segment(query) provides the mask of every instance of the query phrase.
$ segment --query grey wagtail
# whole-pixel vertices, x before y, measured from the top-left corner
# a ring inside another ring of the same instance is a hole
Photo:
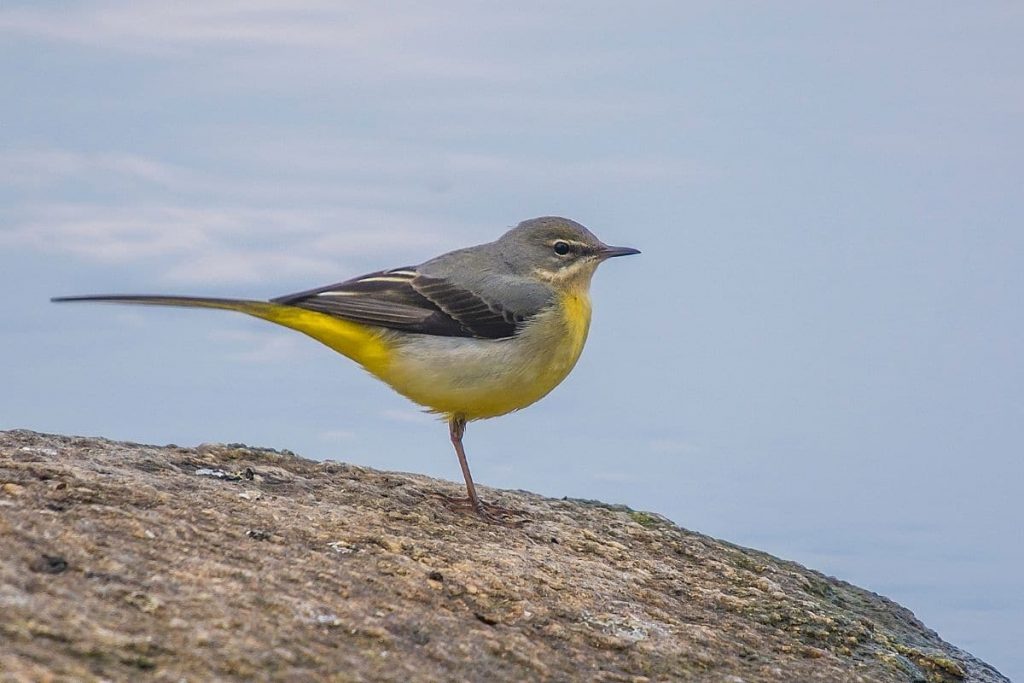
[[[591,317],[589,286],[597,265],[611,257],[638,254],[637,248],[607,246],[582,225],[562,217],[542,217],[525,221],[493,242],[453,251],[414,266],[380,271],[338,283],[264,301],[154,295],[102,295],[59,297],[51,301],[94,301],[221,309],[241,312],[302,332],[354,361],[402,395],[447,419],[473,511],[487,518],[490,505],[483,503],[476,492],[462,443],[467,421],[499,416],[532,405],[556,387],[574,367],[586,341]]]

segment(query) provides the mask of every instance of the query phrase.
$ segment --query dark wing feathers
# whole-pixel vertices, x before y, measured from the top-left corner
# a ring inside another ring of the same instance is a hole
[[[526,317],[502,309],[500,305],[488,302],[470,290],[452,284],[449,280],[420,274],[412,267],[373,273],[338,284],[276,298],[272,302],[294,306],[324,313],[352,321],[406,331],[434,335],[498,339],[513,336]]]
[[[517,316],[505,310],[498,303],[489,303],[469,290],[451,284],[448,280],[420,275],[412,283],[413,288],[477,337],[496,338],[511,336],[525,319],[523,316]]]

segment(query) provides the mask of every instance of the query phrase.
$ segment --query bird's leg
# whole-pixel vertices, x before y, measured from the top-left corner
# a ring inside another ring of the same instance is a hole
[[[443,496],[449,504],[458,509],[465,509],[469,506],[479,516],[489,522],[515,527],[521,526],[526,520],[521,513],[493,504],[484,502],[478,497],[468,464],[468,462],[462,442],[467,423],[465,417],[461,415],[454,415],[449,420],[449,425],[451,440],[458,456],[460,465],[465,481],[468,495],[468,499],[454,499]],[[516,517],[521,519],[512,519]]]
[[[466,419],[461,415],[453,415],[449,421],[450,437],[457,454],[466,485],[470,503],[475,511],[479,514],[484,514],[483,507],[475,489],[462,441],[466,428]]]

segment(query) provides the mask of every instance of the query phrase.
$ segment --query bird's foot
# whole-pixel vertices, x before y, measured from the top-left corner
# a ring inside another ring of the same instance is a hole
[[[454,511],[464,513],[473,513],[483,520],[493,524],[517,528],[523,526],[529,520],[524,512],[516,510],[478,499],[475,506],[473,500],[467,497],[457,497],[436,493],[432,495],[440,498],[448,508]]]

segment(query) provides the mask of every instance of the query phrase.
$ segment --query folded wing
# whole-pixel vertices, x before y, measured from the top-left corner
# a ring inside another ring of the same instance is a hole
[[[424,275],[413,268],[402,268],[373,273],[333,285],[275,298],[273,302],[320,312],[357,322],[410,332],[445,336],[499,339],[513,336],[528,317],[527,313],[510,310],[444,278]]]

